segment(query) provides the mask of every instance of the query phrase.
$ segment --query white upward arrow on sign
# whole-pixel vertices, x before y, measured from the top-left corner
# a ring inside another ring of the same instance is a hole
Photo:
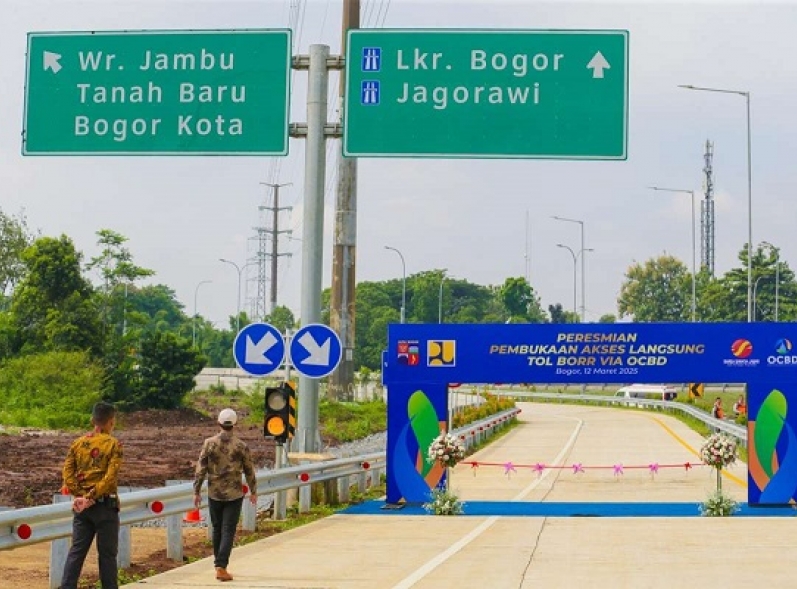
[[[329,338],[320,346],[309,332],[305,332],[298,341],[309,353],[309,357],[302,361],[302,364],[318,366],[328,366],[330,359],[330,346],[331,338]]]
[[[250,364],[256,364],[265,365],[274,364],[265,355],[268,350],[276,344],[278,340],[271,332],[267,332],[256,344],[248,334],[247,334],[245,356],[245,363]]]
[[[610,65],[599,50],[592,58],[586,67],[593,70],[593,78],[604,78],[604,69],[611,69]]]
[[[62,68],[59,61],[63,55],[56,53],[48,51],[43,51],[43,67],[46,72],[49,68],[53,73],[57,74]]]

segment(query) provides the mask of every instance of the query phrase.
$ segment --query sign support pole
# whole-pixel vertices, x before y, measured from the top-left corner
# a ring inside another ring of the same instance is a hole
[[[307,130],[305,148],[304,211],[302,265],[301,303],[300,309],[302,325],[320,322],[322,280],[324,189],[326,158],[326,140],[325,135],[328,82],[327,59],[329,55],[329,47],[325,45],[310,45],[309,52],[307,110]],[[297,452],[317,452],[320,448],[320,437],[318,423],[319,402],[318,381],[304,376],[299,376],[297,429],[295,443]]]

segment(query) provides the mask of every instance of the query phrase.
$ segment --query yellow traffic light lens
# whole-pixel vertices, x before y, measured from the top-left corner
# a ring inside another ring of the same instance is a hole
[[[287,403],[286,397],[281,391],[277,390],[272,392],[267,399],[267,406],[270,410],[275,411],[280,411],[284,409]]]
[[[268,435],[275,436],[279,436],[283,435],[286,431],[286,425],[282,418],[277,416],[273,416],[266,421],[265,426],[266,431]]]

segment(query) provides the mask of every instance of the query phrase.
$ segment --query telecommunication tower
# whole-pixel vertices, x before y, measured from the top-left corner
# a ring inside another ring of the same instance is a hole
[[[704,157],[704,198],[701,204],[701,267],[707,269],[710,276],[714,276],[715,270],[715,213],[713,168],[712,164],[714,149],[713,143],[707,139]]]

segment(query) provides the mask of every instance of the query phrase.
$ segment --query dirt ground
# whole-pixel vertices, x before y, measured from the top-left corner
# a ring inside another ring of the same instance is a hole
[[[119,479],[120,486],[144,487],[148,488],[163,486],[168,479],[191,479],[203,440],[219,431],[215,420],[193,409],[183,409],[172,411],[153,410],[120,415],[114,435],[123,443],[124,457]],[[0,506],[18,508],[51,503],[53,494],[58,494],[62,484],[61,470],[68,447],[77,433],[26,431],[18,435],[1,434],[0,440]],[[235,433],[249,445],[256,468],[274,465],[274,442],[264,438],[261,427],[253,425],[240,425]],[[239,419],[244,420],[246,416],[239,411]]]
[[[124,444],[124,458],[119,480],[120,485],[149,488],[163,486],[168,479],[191,479],[203,440],[219,431],[215,420],[192,408],[173,411],[147,411],[120,415],[115,435]],[[61,469],[69,444],[78,434],[74,432],[25,431],[14,435],[0,431],[0,506],[19,508],[52,503],[52,495],[58,493],[62,484]],[[48,583],[49,542],[0,552],[0,588],[47,589]],[[147,575],[148,571],[164,571],[180,565],[165,558],[165,528],[132,528],[133,566],[124,573],[129,578]],[[272,466],[274,461],[274,442],[264,438],[261,426],[240,425],[235,432],[249,445],[256,468]],[[191,560],[213,554],[207,540],[207,528],[184,527],[184,557]],[[87,583],[96,581],[96,557],[93,549],[84,567],[84,578]],[[247,415],[239,409],[239,421],[244,421]]]

